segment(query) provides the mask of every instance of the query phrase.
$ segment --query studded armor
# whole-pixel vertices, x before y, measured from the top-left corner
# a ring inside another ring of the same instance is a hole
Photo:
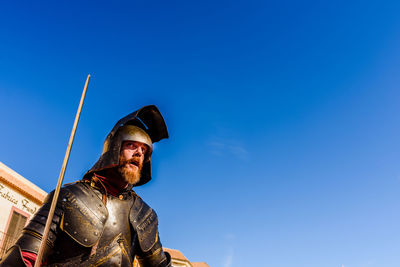
[[[61,189],[52,221],[43,257],[42,265],[49,266],[132,266],[135,256],[141,267],[171,267],[171,260],[169,254],[163,252],[158,233],[158,219],[156,213],[130,188],[147,183],[151,178],[151,155],[153,143],[168,137],[168,132],[163,117],[155,105],[143,107],[119,120],[108,135],[103,146],[103,153],[95,164],[84,176],[82,180],[65,186]],[[107,194],[107,187],[97,178],[96,173],[106,172],[114,169],[119,166],[119,158],[122,145],[124,141],[136,141],[145,144],[149,148],[144,160],[139,182],[131,184],[117,194]],[[43,205],[32,218],[13,247],[10,248],[0,263],[0,267],[9,266],[17,267],[25,266],[23,254],[29,255],[38,253],[53,196],[53,192],[48,195]]]
[[[98,183],[91,181],[80,181],[63,187],[58,200],[44,255],[44,265],[49,266],[132,266],[135,255],[142,267],[150,266],[159,267],[170,266],[170,258],[168,254],[163,252],[158,233],[158,221],[156,213],[138,196],[131,190],[123,193],[116,197],[109,195],[105,197]],[[20,250],[34,253],[38,251],[53,193],[50,193],[44,204],[24,229],[22,234],[8,254],[14,257],[19,258]],[[7,259],[11,256],[7,256],[0,266],[18,266],[15,260],[13,264],[7,265]]]

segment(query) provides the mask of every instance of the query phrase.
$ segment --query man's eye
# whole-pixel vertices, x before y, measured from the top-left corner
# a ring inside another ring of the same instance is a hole
[[[128,143],[128,145],[127,143],[125,147],[129,149],[133,149],[134,148],[134,144],[132,144]]]

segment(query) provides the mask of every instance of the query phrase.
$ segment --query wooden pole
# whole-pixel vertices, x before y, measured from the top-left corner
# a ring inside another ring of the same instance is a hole
[[[34,267],[38,267],[41,266],[41,263],[49,232],[52,221],[60,190],[63,180],[65,172],[69,158],[70,153],[74,139],[77,126],[80,116],[81,111],[85,97],[90,78],[90,73],[87,77],[80,101],[77,113],[75,119],[73,127],[66,152],[63,163],[58,180],[57,186],[54,193],[51,205],[47,219],[43,235],[40,247],[37,256]]]

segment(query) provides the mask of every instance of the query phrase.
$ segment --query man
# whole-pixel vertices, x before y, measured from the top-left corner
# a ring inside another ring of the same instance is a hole
[[[61,189],[45,249],[42,264],[49,266],[132,266],[134,258],[138,259],[141,267],[160,267],[171,266],[171,260],[169,254],[163,251],[158,234],[158,221],[156,213],[132,190],[132,186],[137,186],[147,183],[151,178],[151,158],[153,143],[168,137],[168,132],[163,118],[156,106],[146,106],[132,113],[118,121],[106,139],[101,157],[91,169],[86,173],[81,181],[66,185]],[[53,194],[53,192],[48,195],[44,203],[25,228],[14,246],[9,249],[0,266],[29,266],[34,264],[42,237]]]

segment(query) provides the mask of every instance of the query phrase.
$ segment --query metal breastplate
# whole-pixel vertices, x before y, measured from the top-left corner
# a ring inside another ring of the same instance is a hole
[[[101,193],[97,190],[92,188],[86,184],[79,183],[65,189],[61,200],[64,211],[63,218],[60,224],[61,232],[58,237],[52,254],[49,258],[48,263],[52,266],[131,266],[133,261],[132,248],[132,241],[135,237],[135,231],[132,231],[129,220],[129,213],[134,200],[134,196],[130,194],[126,194],[121,197],[107,196],[106,207],[101,199]]]
[[[164,254],[158,235],[157,226],[158,222],[156,213],[139,197],[133,191],[127,192],[118,197],[108,196],[107,201],[103,201],[101,192],[85,182],[80,182],[66,186],[61,189],[46,246],[43,266],[131,266],[135,255],[142,266],[165,267],[170,265],[170,257]],[[33,217],[23,231],[15,246],[8,253],[0,265],[9,266],[20,266],[25,265],[22,260],[20,250],[33,253],[37,253],[43,233],[44,225],[48,212],[53,194],[52,193],[46,198],[45,203]]]
[[[110,252],[113,254],[118,253],[121,261],[125,261],[121,258],[127,258],[128,262],[133,262],[131,252],[132,242],[135,237],[135,231],[132,231],[129,220],[129,214],[133,201],[133,197],[129,195],[124,195],[126,196],[121,196],[122,199],[111,196],[107,197],[107,207],[109,215],[105,224],[103,233],[99,240],[98,247],[101,248],[105,248],[116,242],[118,243],[118,249]],[[110,266],[111,263],[115,263],[115,260],[110,262],[111,259],[110,256],[112,255],[106,255],[104,256],[110,258],[107,262],[110,263],[106,266]],[[117,265],[121,267],[121,264]]]

